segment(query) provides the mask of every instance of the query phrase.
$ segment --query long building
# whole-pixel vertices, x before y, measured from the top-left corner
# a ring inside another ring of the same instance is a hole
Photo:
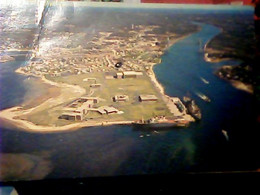
[[[142,102],[153,102],[158,100],[158,98],[154,95],[140,95],[139,97],[139,101]]]

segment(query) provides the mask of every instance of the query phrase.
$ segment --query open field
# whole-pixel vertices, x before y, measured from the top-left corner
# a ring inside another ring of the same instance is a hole
[[[46,77],[51,80],[60,83],[64,83],[72,85],[78,85],[86,90],[86,95],[90,93],[92,97],[98,97],[102,100],[94,107],[105,106],[112,106],[125,113],[121,114],[101,115],[95,112],[90,112],[86,115],[86,119],[99,122],[106,121],[113,121],[136,120],[143,118],[148,119],[157,115],[164,115],[169,116],[171,114],[162,99],[160,94],[154,87],[149,78],[145,75],[139,78],[115,79],[105,79],[104,73],[88,73],[90,74],[73,75],[61,77]],[[58,118],[62,113],[65,106],[75,98],[75,99],[79,96],[73,94],[66,90],[62,89],[59,98],[65,100],[51,107],[44,105],[39,109],[32,112],[22,117],[23,119],[28,120],[38,125],[47,125],[62,126],[76,122],[59,119]],[[158,102],[139,102],[138,96],[142,94],[152,94],[158,96]],[[125,102],[114,102],[112,97],[116,95],[129,95],[129,101]],[[90,89],[89,85],[95,82],[94,80],[84,81],[82,80],[86,78],[96,78],[96,82],[101,84],[100,89]]]

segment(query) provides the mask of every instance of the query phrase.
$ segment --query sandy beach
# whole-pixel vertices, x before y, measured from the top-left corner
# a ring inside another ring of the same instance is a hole
[[[32,110],[24,110],[26,111],[21,110],[21,107],[12,107],[14,108],[7,109],[0,112],[0,118],[2,118],[5,120],[7,120],[18,127],[26,131],[31,132],[48,133],[52,132],[56,132],[67,131],[76,130],[83,127],[102,126],[106,126],[120,124],[130,124],[134,121],[124,121],[104,122],[95,122],[87,121],[61,126],[48,126],[36,125],[32,122],[19,119],[15,119],[13,118],[22,114],[28,113]]]

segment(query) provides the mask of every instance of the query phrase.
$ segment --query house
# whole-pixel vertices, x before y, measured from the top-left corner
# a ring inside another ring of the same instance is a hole
[[[140,101],[143,102],[153,102],[158,100],[158,98],[154,95],[140,95],[139,98]]]

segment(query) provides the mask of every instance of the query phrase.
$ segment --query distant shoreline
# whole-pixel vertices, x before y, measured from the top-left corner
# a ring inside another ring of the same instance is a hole
[[[251,94],[253,94],[253,86],[250,84],[245,83],[241,81],[230,79],[223,77],[222,77],[218,74],[216,74],[216,76],[222,79],[223,79],[231,84],[231,85],[237,89],[242,90]],[[206,52],[207,47],[208,43],[212,40],[210,40],[205,44],[204,49],[204,60],[207,61],[205,62],[216,63],[227,60],[236,60],[238,59],[229,58],[225,58],[215,57],[214,59],[209,57],[208,54],[209,56],[210,51]],[[219,71],[224,67],[228,65],[224,65],[217,71]],[[214,50],[213,48],[212,50]]]
[[[234,87],[237,89],[242,90],[251,94],[253,94],[253,86],[250,84],[245,83],[241,81],[232,79],[232,78],[230,79],[225,76],[223,76],[222,72],[224,68],[232,68],[232,66],[225,65],[223,66],[215,73],[216,75],[217,76],[222,79],[227,81],[228,82]]]

